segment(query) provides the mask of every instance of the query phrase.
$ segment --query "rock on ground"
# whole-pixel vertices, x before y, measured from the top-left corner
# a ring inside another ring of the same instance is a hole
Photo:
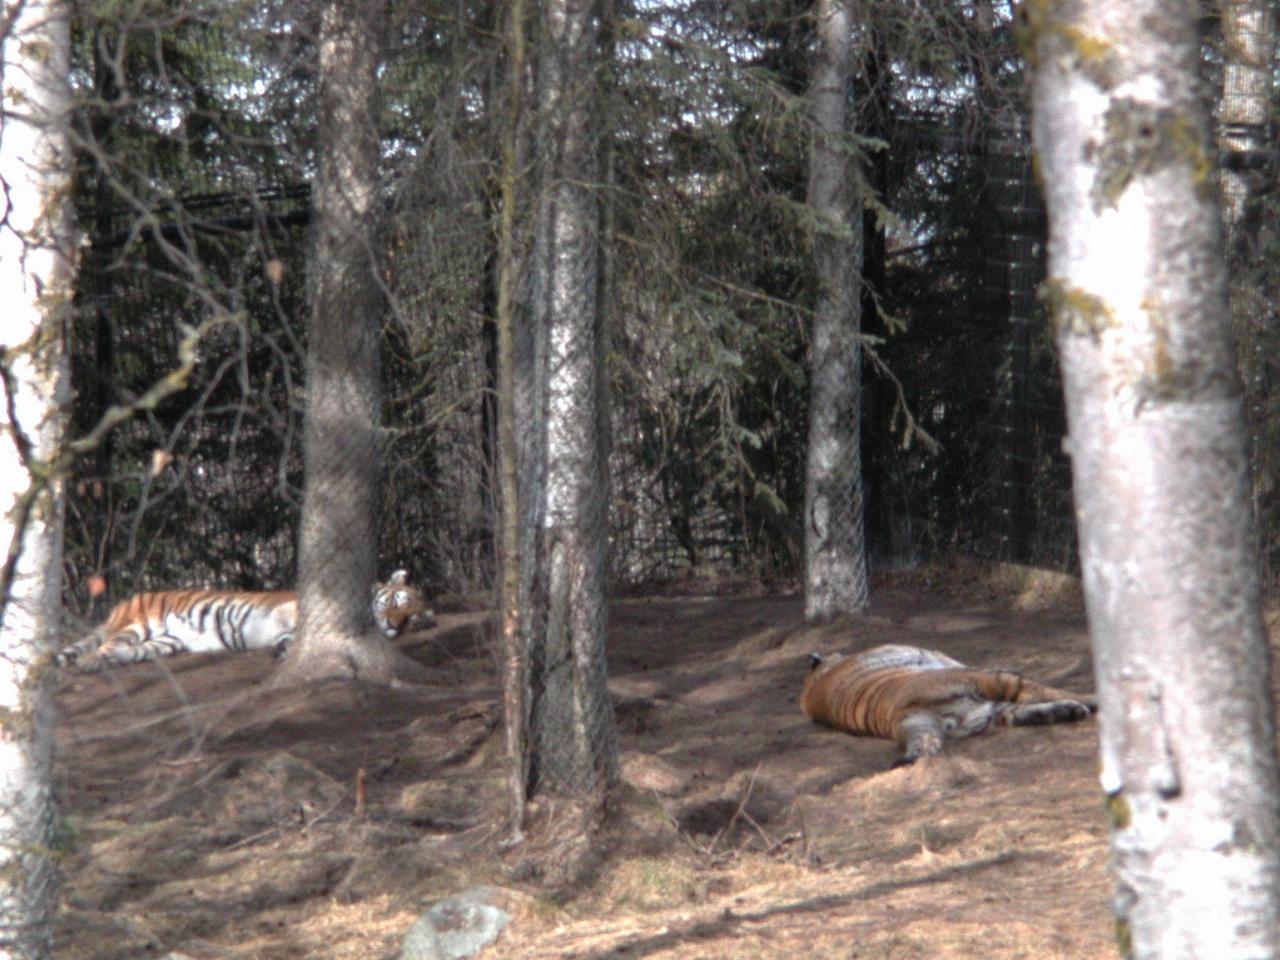
[[[487,886],[478,886],[436,903],[415,922],[406,935],[397,960],[460,960],[474,956],[496,940],[512,918],[511,896],[505,891]]]

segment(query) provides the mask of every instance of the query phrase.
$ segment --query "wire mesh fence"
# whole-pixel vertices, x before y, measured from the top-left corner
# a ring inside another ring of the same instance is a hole
[[[989,504],[996,516],[990,548],[1001,559],[1068,570],[1076,561],[1075,537],[1070,488],[1070,463],[1062,447],[1065,415],[1052,340],[1038,291],[1044,278],[1046,222],[1041,196],[1033,180],[1029,129],[1024,115],[1008,114],[1002,116],[988,145],[991,195],[997,229],[989,269],[993,308],[1008,319],[1003,358],[997,374],[993,424],[999,437],[1002,463],[998,475],[998,493]]]
[[[183,326],[227,320],[204,335],[188,391],[130,419],[79,460],[71,493],[68,550],[72,608],[81,618],[138,589],[184,581],[243,588],[289,585],[294,574],[302,497],[308,242],[313,228],[315,18],[304,4],[190,4],[176,15],[122,24],[108,9],[85,8],[78,26],[75,71],[80,95],[78,203],[87,237],[73,335],[76,429],[87,433],[120,398],[138,397],[176,365]],[[885,423],[867,418],[870,551],[885,562],[956,548],[1069,567],[1073,548],[1052,354],[1035,294],[1042,256],[1038,201],[1020,131],[1005,118],[956,134],[953,120],[914,112],[883,127],[898,162],[877,201],[913,220],[891,232],[881,308],[913,325],[881,350],[923,425],[941,435],[941,453],[890,455]],[[383,37],[378,175],[383,395],[378,568],[406,566],[438,592],[474,596],[493,584],[491,293],[492,129],[469,101],[501,51],[479,40],[482,16],[418,43],[441,23],[412,10]],[[714,296],[658,286],[654,262],[641,267],[623,246],[607,376],[613,386],[609,578],[622,585],[728,570],[794,576],[800,562],[804,314],[777,301],[735,296],[734,279],[703,270]],[[1252,64],[1274,55],[1248,37],[1269,32],[1248,3],[1225,6],[1211,63],[1224,87],[1219,112],[1238,330],[1254,434],[1259,519],[1273,526],[1270,287],[1270,85]],[[667,244],[659,253],[683,258],[679,231],[706,236],[699,224],[661,223],[642,235],[635,210],[622,209],[614,240]],[[751,205],[730,191],[698,197],[733,257],[733,218]],[[955,206],[977,177],[987,209],[979,215]],[[622,137],[617,163],[626,188],[639,147]],[[965,367],[953,392],[931,381],[946,361]],[[617,80],[638,83],[638,67],[623,52]],[[686,52],[672,46],[661,66],[686,69]],[[738,232],[750,237],[778,227],[764,218]],[[89,575],[104,577],[108,591],[91,597]],[[809,295],[797,279],[793,304]]]
[[[65,562],[73,633],[103,619],[112,603],[143,590],[186,587],[264,590],[299,586],[307,512],[342,546],[319,550],[322,566],[368,548],[367,569],[335,575],[334,591],[385,580],[398,569],[434,597],[489,605],[497,581],[496,232],[502,130],[516,122],[522,167],[517,305],[536,388],[521,434],[562,449],[589,438],[596,459],[554,461],[546,449],[521,461],[523,484],[550,483],[530,522],[525,598],[543,661],[534,665],[550,698],[565,677],[602,689],[603,656],[573,647],[573,638],[600,631],[602,599],[578,611],[562,591],[595,577],[615,590],[728,573],[794,584],[802,573],[810,321],[820,292],[811,271],[813,226],[805,205],[805,35],[795,21],[704,21],[690,11],[638,8],[622,36],[599,36],[592,65],[569,73],[566,99],[543,101],[535,89],[517,122],[502,80],[510,56],[489,8],[375,7],[247,2],[186,2],[122,17],[116,5],[79,4],[74,29],[76,208],[86,237],[69,340],[76,389],[72,433],[82,437],[119,418],[76,458],[69,490]],[[1036,293],[1043,276],[1043,220],[1008,54],[984,47],[958,51],[953,73],[914,61],[909,84],[882,45],[866,55],[855,82],[866,213],[863,320],[874,346],[863,366],[863,499],[835,506],[863,520],[871,563],[885,567],[958,552],[1071,568],[1075,537],[1054,349]],[[1219,117],[1237,329],[1253,437],[1255,505],[1270,570],[1277,540],[1274,261],[1270,13],[1228,3],[1206,53],[1206,72],[1222,90]],[[319,416],[319,369],[350,378],[357,330],[378,336],[374,454],[357,453],[348,410],[333,414],[331,469],[363,477],[321,509],[308,511],[308,416]],[[589,170],[548,173],[566,104],[587,104],[595,149]],[[606,704],[568,697],[546,743],[600,742],[609,723]],[[367,284],[329,311],[339,348],[310,361],[325,281],[358,270]],[[325,75],[326,15],[367,27],[366,46]],[[576,305],[555,304],[561,268],[586,265],[595,273]],[[592,227],[571,243],[550,218],[574,205]],[[553,69],[552,37],[530,28],[538,59],[529,74]],[[593,411],[573,436],[556,433],[556,415],[580,407]],[[326,82],[364,99],[357,115],[322,95]],[[597,318],[590,336],[556,324],[575,312]],[[349,233],[322,258],[336,208]],[[354,490],[371,491],[367,522],[353,519]],[[745,47],[734,29],[760,33]]]
[[[66,489],[65,638],[105,623],[114,604],[147,591],[195,590],[221,647],[177,635],[158,641],[119,631],[128,655],[289,644],[280,672],[307,659],[306,637],[361,638],[370,652],[331,659],[364,679],[427,673],[403,635],[431,625],[430,605],[493,611],[502,579],[504,510],[518,513],[520,633],[513,646],[519,794],[554,798],[527,811],[578,838],[620,773],[605,642],[609,594],[731,576],[793,591],[803,581],[807,534],[860,526],[873,570],[963,554],[1073,569],[1076,545],[1060,386],[1043,303],[1044,225],[1005,17],[987,4],[951,5],[928,43],[900,4],[876,5],[851,89],[857,134],[841,142],[861,193],[863,246],[845,276],[861,284],[862,343],[842,340],[847,403],[826,411],[857,443],[827,464],[836,478],[820,510],[805,509],[816,327],[824,290],[813,264],[823,242],[805,186],[813,131],[806,107],[812,42],[808,18],[770,5],[639,4],[596,20],[525,19],[529,61],[517,62],[507,4],[440,5],[302,0],[198,0],[134,5],[72,3],[73,203],[84,234],[67,337],[75,394],[67,412],[76,453]],[[1215,90],[1233,311],[1251,433],[1255,507],[1268,582],[1276,579],[1280,520],[1274,159],[1274,11],[1239,0],[1206,21],[1205,76]],[[512,323],[519,502],[500,503],[500,324]],[[111,663],[92,645],[63,655],[65,667]],[[844,571],[866,583],[862,545]],[[499,301],[504,269],[515,297],[505,317]],[[191,744],[206,736],[187,711]],[[165,674],[181,701],[181,670]]]
[[[1275,45],[1275,11],[1266,3],[1228,0],[1210,25],[1207,48],[1209,75],[1220,93],[1216,102],[1221,190],[1229,273],[1229,299],[1243,385],[1253,471],[1253,503],[1260,534],[1264,584],[1274,589],[1278,569],[1277,532],[1280,528],[1280,501],[1276,498],[1277,413],[1276,327],[1273,230],[1276,176]]]

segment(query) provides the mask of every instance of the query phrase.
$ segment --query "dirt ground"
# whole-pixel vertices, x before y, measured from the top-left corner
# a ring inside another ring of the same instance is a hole
[[[1078,588],[1067,578],[1011,569],[964,566],[877,577],[869,617],[822,629],[802,629],[799,598],[739,585],[694,583],[677,592],[618,600],[611,607],[609,657],[626,784],[614,827],[594,869],[570,882],[531,874],[521,850],[498,851],[501,739],[489,622],[482,612],[443,613],[436,628],[401,640],[405,652],[432,668],[433,684],[403,691],[336,683],[289,692],[263,689],[274,664],[269,654],[189,655],[89,676],[68,674],[60,680],[58,784],[65,818],[65,881],[56,955],[64,960],[163,957],[171,950],[193,960],[380,960],[394,956],[409,925],[432,902],[480,882],[507,888],[520,905],[515,922],[485,957],[686,960],[697,958],[1025,958],[1114,958],[1108,902],[1107,831],[1096,775],[1096,722],[1007,730],[950,745],[947,755],[893,770],[894,744],[839,734],[807,723],[795,705],[811,650],[857,650],[888,641],[936,648],[976,666],[1007,666],[1056,686],[1088,692],[1094,686]],[[357,809],[357,779],[366,782],[364,810]]]

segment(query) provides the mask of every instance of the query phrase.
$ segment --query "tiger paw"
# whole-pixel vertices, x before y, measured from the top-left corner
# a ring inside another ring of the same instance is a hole
[[[85,654],[71,661],[68,665],[83,673],[92,673],[101,671],[108,663],[97,651]]]

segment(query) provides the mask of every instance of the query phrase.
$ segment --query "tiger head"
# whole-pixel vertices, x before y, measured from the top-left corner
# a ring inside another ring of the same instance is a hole
[[[386,583],[374,586],[373,610],[376,623],[388,639],[394,639],[404,633],[430,628],[436,625],[436,618],[419,590],[408,583],[408,572],[402,569],[394,572]]]

